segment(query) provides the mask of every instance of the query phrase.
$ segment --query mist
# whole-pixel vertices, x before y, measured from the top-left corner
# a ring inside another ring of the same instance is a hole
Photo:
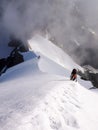
[[[96,50],[96,53],[91,53],[95,55],[96,59],[97,57],[97,52],[96,48],[98,48],[98,26],[97,28],[98,22],[98,14],[97,16],[98,8],[97,9],[98,1],[96,0],[44,0],[14,0],[1,0],[0,3],[0,35],[1,33],[0,40],[0,44],[5,43],[5,45],[12,34],[15,38],[21,39],[22,41],[30,39],[33,35],[38,34],[40,34],[44,36],[48,35],[48,38],[54,42],[56,44],[66,51],[80,64],[84,64],[84,63],[88,64],[89,62],[86,63],[86,59],[89,58],[88,62],[91,58],[91,54],[90,52],[95,52]],[[88,51],[89,47],[91,51]],[[98,63],[96,63],[97,67]],[[95,57],[94,60],[96,60]]]

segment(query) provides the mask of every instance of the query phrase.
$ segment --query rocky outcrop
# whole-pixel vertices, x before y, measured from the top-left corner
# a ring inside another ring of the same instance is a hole
[[[98,88],[98,70],[97,70],[94,68],[88,65],[84,66],[83,65],[84,71],[85,72],[78,71],[79,76],[80,74],[81,79],[89,81],[91,81],[91,83],[92,83],[94,87]]]
[[[29,49],[28,44],[23,44],[23,42],[19,40],[15,39],[11,40],[8,44],[8,46],[12,47],[13,49],[10,54],[7,58],[4,58],[0,59],[0,75],[2,75],[2,73],[6,72],[7,69],[24,61],[23,54],[22,56],[22,52],[27,52]]]
[[[14,53],[9,54],[11,55],[6,58],[0,59],[0,75],[5,72],[6,72],[7,69],[22,62],[24,61],[22,54],[21,54],[16,50],[14,51],[12,52]]]
[[[8,44],[9,47],[19,48],[17,49],[21,52],[27,52],[29,49],[28,43],[24,43],[20,40],[16,39],[12,39]]]
[[[0,59],[0,73],[6,64],[6,60],[7,59],[4,58]]]

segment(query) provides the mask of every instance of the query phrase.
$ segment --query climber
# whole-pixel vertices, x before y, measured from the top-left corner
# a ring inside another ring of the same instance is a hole
[[[70,80],[77,81],[77,70],[74,68],[71,73]]]

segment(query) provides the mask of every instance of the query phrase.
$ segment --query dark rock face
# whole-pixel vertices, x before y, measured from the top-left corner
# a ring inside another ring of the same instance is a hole
[[[78,73],[81,77],[81,79],[89,81],[91,81],[91,83],[92,83],[94,87],[98,88],[98,70],[97,70],[92,67],[88,65],[89,66],[84,66],[84,73],[80,71],[78,71]]]
[[[12,54],[6,58],[0,59],[0,75],[5,72],[6,72],[7,69],[22,62],[24,61],[23,56],[17,51],[15,51],[14,54]]]
[[[8,58],[7,56],[6,63],[6,64],[8,68],[18,64],[24,61],[23,57],[17,50],[12,56],[11,54]]]
[[[94,87],[98,88],[98,73],[95,74],[91,73],[90,74],[90,81],[92,82],[93,86],[96,86]]]
[[[6,64],[6,60],[7,59],[4,58],[0,59],[0,73]]]
[[[27,52],[29,50],[28,43],[26,43],[24,44],[21,40],[13,39],[8,43],[9,48],[10,47],[15,47],[16,48],[17,47],[20,52]]]
[[[7,69],[13,66],[23,62],[24,60],[23,55],[19,52],[26,52],[30,49],[29,48],[28,44],[23,44],[22,41],[15,39],[11,40],[8,44],[8,46],[12,47],[13,49],[10,54],[7,58],[4,58],[0,59],[0,75],[5,72],[6,72]]]

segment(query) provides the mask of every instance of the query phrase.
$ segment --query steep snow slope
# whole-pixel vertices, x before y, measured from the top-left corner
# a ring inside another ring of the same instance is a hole
[[[0,77],[0,130],[97,130],[98,126],[98,113],[97,115],[98,105],[97,101],[98,99],[98,94],[91,91],[83,87],[77,82],[70,81],[69,78],[70,72],[73,67],[81,68],[71,60],[71,58],[65,54],[59,49],[53,45],[45,39],[37,36],[29,43],[35,51],[38,52],[35,56],[31,52],[24,54],[25,59],[27,59],[25,62],[13,67]],[[92,86],[88,82],[84,82],[79,79],[77,80],[86,86]],[[61,62],[61,57],[63,53],[65,60]],[[37,58],[36,55],[40,55],[38,54],[42,55],[40,59]],[[43,41],[46,41],[47,45],[42,45],[46,43]],[[60,66],[61,63],[64,67]],[[35,44],[36,41],[36,46]]]
[[[78,68],[83,69],[75,63],[70,57],[59,48],[51,42],[46,39],[43,39],[41,36],[37,35],[34,37],[30,40],[29,39],[29,43],[33,51],[38,52],[39,52],[47,57],[52,60],[56,62],[56,63],[61,65],[65,67],[66,69],[71,70],[75,67],[76,68]]]

